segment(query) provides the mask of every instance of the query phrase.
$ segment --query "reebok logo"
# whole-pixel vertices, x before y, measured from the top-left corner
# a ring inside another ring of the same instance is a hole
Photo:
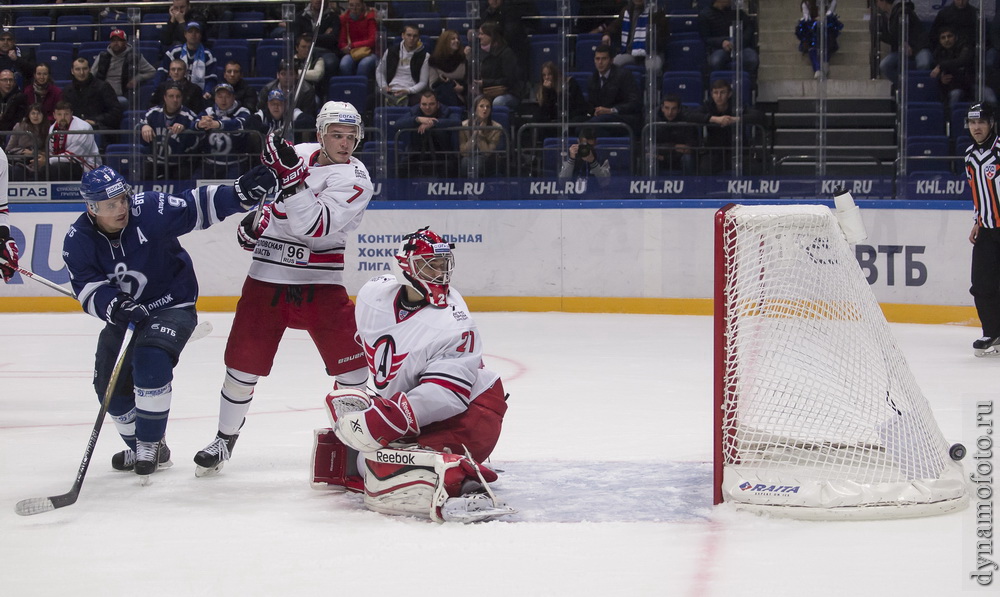
[[[376,462],[394,464],[413,465],[415,464],[413,455],[397,452],[385,452],[380,450],[376,452]]]

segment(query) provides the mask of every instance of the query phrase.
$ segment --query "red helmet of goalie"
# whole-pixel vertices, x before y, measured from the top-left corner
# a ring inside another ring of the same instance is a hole
[[[401,283],[412,287],[424,297],[430,305],[440,308],[447,306],[447,298],[451,276],[454,266],[453,243],[447,242],[439,235],[425,227],[405,236],[401,246],[394,257],[401,272],[397,276]]]

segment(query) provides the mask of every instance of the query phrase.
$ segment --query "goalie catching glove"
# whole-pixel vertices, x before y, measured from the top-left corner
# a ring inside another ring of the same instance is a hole
[[[268,135],[265,141],[265,145],[260,158],[262,163],[272,170],[279,184],[282,196],[294,194],[298,186],[303,183],[308,175],[308,168],[304,159],[297,155],[293,145],[273,133]]]
[[[18,259],[19,255],[18,248],[14,240],[10,236],[9,228],[6,226],[0,226],[0,255],[6,263],[6,265],[0,265],[0,275],[2,275],[4,282],[9,282],[16,272],[18,265]]]
[[[268,195],[278,190],[278,181],[273,171],[265,166],[256,166],[238,178],[234,186],[235,192],[240,203],[245,209],[250,210],[261,204]]]
[[[268,226],[270,222],[272,211],[271,205],[266,205],[261,209],[259,221],[255,222],[256,212],[251,212],[246,215],[237,228],[237,240],[240,246],[245,250],[253,252],[259,239]]]
[[[400,391],[389,399],[378,396],[371,397],[364,392],[357,390],[339,390],[328,394],[325,401],[334,426],[336,436],[347,446],[361,452],[369,452],[377,450],[407,436],[415,436],[420,432],[407,396]]]

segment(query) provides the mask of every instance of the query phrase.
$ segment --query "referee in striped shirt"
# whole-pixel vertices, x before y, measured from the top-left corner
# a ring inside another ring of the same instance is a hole
[[[1000,196],[1000,171],[1000,144],[997,139],[995,109],[990,103],[975,103],[969,108],[966,120],[973,143],[966,152],[965,163],[975,209],[975,220],[969,239],[973,245],[971,282],[971,290],[982,327],[983,337],[973,343],[976,356],[997,352],[1000,344]]]

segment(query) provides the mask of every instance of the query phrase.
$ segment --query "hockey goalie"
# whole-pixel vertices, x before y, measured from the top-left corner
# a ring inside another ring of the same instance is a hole
[[[332,487],[364,494],[364,505],[371,510],[387,514],[418,516],[437,521],[473,522],[487,520],[515,512],[496,497],[489,485],[498,475],[483,463],[497,445],[507,404],[499,375],[483,367],[480,334],[461,295],[449,285],[454,265],[453,245],[426,227],[406,236],[394,258],[396,276],[377,276],[366,283],[358,293],[355,312],[359,340],[364,349],[375,392],[338,388],[324,400],[334,427],[316,430],[313,457],[313,487]]]

